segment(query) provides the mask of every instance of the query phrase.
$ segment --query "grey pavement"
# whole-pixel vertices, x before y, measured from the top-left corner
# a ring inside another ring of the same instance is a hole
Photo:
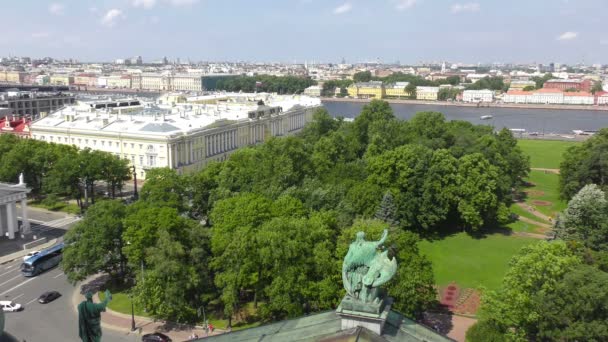
[[[35,277],[27,278],[21,275],[19,267],[22,260],[17,260],[0,266],[0,300],[11,300],[24,306],[24,310],[17,312],[6,312],[5,332],[9,334],[7,341],[11,341],[10,337],[20,341],[36,342],[53,341],[78,341],[78,319],[76,309],[73,304],[73,295],[77,288],[70,284],[61,269],[57,267]],[[131,335],[106,329],[104,329],[103,341],[137,341],[138,336]],[[48,304],[39,304],[36,299],[43,293],[51,290],[55,290],[61,293],[61,297]]]
[[[79,220],[75,216],[60,212],[54,212],[38,208],[28,207],[28,217],[31,226],[32,234],[22,238],[20,234],[16,234],[16,238],[11,240],[4,236],[0,236],[0,257],[6,256],[23,250],[23,245],[41,238],[46,237],[48,241],[55,239],[60,239],[71,226]],[[20,227],[22,224],[21,215],[18,216]],[[18,205],[18,214],[21,210]]]

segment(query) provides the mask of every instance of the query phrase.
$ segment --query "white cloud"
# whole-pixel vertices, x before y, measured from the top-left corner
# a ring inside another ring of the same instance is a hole
[[[50,33],[45,31],[40,31],[42,32],[35,32],[31,34],[31,37],[36,39],[41,38],[46,38],[50,36]]]
[[[115,25],[117,20],[125,17],[122,11],[118,9],[110,9],[102,18],[101,20],[101,24],[108,27],[111,27]]]
[[[578,35],[578,33],[577,32],[567,31],[557,37],[556,40],[563,41],[576,39]]]
[[[463,4],[458,3],[454,4],[451,6],[451,10],[453,13],[472,12],[476,12],[480,11],[480,4],[471,2],[469,3],[461,3]]]
[[[54,15],[63,15],[64,13],[64,5],[59,3],[51,3],[48,8],[49,12]]]
[[[135,7],[141,7],[147,9],[153,8],[156,4],[156,0],[133,0],[131,4]]]
[[[344,3],[344,4],[340,6],[335,8],[333,11],[334,14],[343,14],[348,12],[352,10],[352,5],[349,3]]]
[[[397,0],[393,2],[396,2],[396,9],[401,11],[409,9],[414,6],[417,2],[417,0]]]

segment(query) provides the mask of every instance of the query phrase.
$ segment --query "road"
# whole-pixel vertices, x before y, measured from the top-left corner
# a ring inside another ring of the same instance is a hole
[[[20,268],[21,260],[17,260],[0,266],[0,300],[11,300],[24,306],[24,310],[17,312],[5,312],[6,322],[4,330],[19,341],[35,342],[40,341],[78,341],[78,317],[72,301],[73,292],[78,289],[70,284],[61,269],[57,267],[35,277],[27,278],[21,275]],[[137,341],[137,336],[133,335],[129,336],[106,328],[103,332],[103,339],[107,341]],[[41,304],[36,301],[44,291],[55,290],[63,295],[49,304]]]

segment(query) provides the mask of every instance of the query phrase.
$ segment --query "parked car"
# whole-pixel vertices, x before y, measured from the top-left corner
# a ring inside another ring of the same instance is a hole
[[[40,251],[32,251],[28,253],[23,257],[23,261],[26,261],[27,259],[40,253]]]
[[[19,311],[23,308],[22,307],[20,304],[14,303],[11,301],[0,301],[0,306],[2,306],[2,310],[5,312],[14,312]]]
[[[38,298],[39,303],[44,304],[49,303],[54,300],[60,297],[61,295],[59,292],[55,291],[49,291],[44,293]]]
[[[164,334],[157,332],[154,333],[146,334],[142,336],[142,342],[172,342],[171,338]]]

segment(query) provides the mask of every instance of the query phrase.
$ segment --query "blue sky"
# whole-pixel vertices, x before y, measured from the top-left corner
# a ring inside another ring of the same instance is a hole
[[[32,0],[0,1],[4,34],[0,36],[0,55],[72,57],[85,61],[105,61],[138,55],[149,61],[165,56],[208,61],[229,60],[297,62],[308,61],[339,62],[343,57],[349,62],[381,59],[386,62],[414,63],[420,61],[445,60],[456,62],[515,62],[608,63],[608,27],[600,21],[608,17],[608,0],[317,0]]]

